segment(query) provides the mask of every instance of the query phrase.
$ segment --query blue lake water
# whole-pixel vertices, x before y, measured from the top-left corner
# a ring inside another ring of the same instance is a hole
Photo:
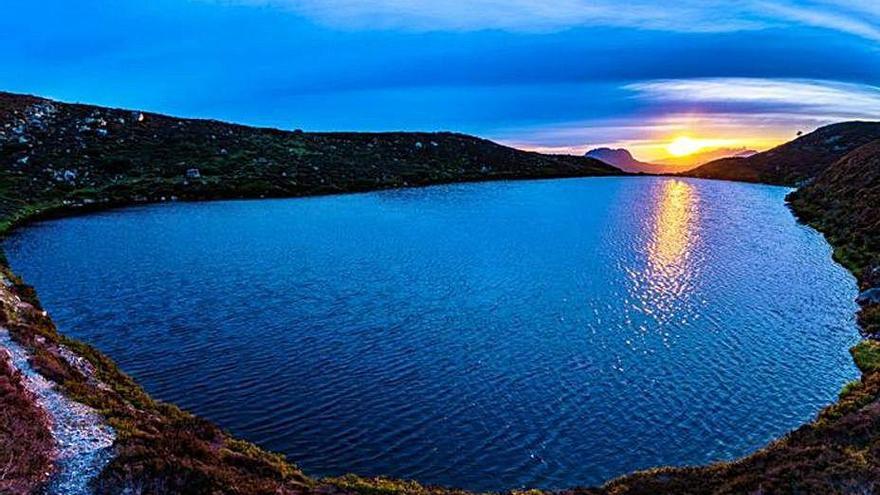
[[[153,205],[40,223],[21,230],[5,243],[13,268],[34,286],[62,331],[98,346],[155,395],[211,419],[240,436],[287,455],[311,475],[380,474],[482,490],[527,487],[557,488],[597,483],[632,470],[663,464],[696,464],[745,455],[815,416],[857,372],[846,350],[859,339],[854,319],[855,280],[831,260],[831,249],[818,232],[797,223],[783,202],[787,188],[671,178],[597,178],[456,185],[317,198]]]

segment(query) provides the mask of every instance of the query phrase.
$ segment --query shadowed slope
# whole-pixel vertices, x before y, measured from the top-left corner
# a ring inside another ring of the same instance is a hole
[[[802,218],[824,232],[837,248],[836,255],[840,262],[856,272],[864,282],[863,286],[880,286],[880,138],[849,153],[817,177],[813,183],[791,194],[790,201]]]
[[[744,158],[726,158],[712,161],[683,174],[694,177],[787,185],[795,185],[815,177],[833,163],[851,151],[880,137],[880,122],[860,122],[856,121],[829,125],[772,149]]]
[[[54,455],[54,446],[46,415],[38,406],[35,399],[22,382],[22,376],[12,365],[10,357],[0,348],[0,493],[16,494],[35,492],[48,478]]]
[[[57,102],[35,97],[0,93],[0,214],[5,222],[29,215],[35,209],[155,201],[176,197],[182,199],[297,196],[381,189],[395,187],[482,180],[563,177],[622,174],[620,170],[592,158],[563,155],[547,155],[505,147],[484,139],[452,133],[308,133],[249,127],[207,120],[183,119],[147,113]]]

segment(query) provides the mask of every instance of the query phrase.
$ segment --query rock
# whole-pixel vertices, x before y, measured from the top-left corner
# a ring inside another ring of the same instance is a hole
[[[880,304],[880,287],[875,287],[864,291],[860,293],[856,300],[859,305]]]
[[[864,271],[862,275],[863,280],[863,284],[869,287],[880,287],[880,262],[876,262],[869,265]]]

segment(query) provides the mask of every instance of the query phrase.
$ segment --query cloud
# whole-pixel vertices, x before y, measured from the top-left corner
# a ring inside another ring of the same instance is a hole
[[[664,158],[668,155],[665,148],[675,136],[686,135],[701,140],[708,140],[722,147],[745,147],[763,150],[793,138],[798,130],[809,131],[832,121],[821,117],[781,114],[753,115],[729,113],[691,114],[682,113],[665,115],[631,115],[619,118],[586,120],[525,128],[506,129],[495,137],[506,144],[524,149],[554,153],[581,154],[595,147],[626,147],[640,159],[650,160]]]
[[[765,149],[793,138],[798,130],[806,132],[831,123],[855,119],[880,120],[880,88],[874,86],[821,80],[741,78],[698,78],[653,80],[623,85],[624,97],[636,100],[638,110],[633,113],[612,118],[599,118],[528,127],[506,129],[497,134],[497,138],[510,145],[542,151],[578,154],[597,146],[626,147],[641,159],[664,158],[666,145],[674,136],[687,135],[699,138],[723,139],[733,145]]]
[[[856,2],[852,6],[832,5],[806,7],[769,2],[763,2],[762,6],[766,11],[784,19],[801,24],[829,29],[844,32],[875,41],[880,39],[880,29],[876,22],[865,21],[865,17],[878,15],[878,7]],[[847,10],[854,10],[854,12],[847,12]]]
[[[399,29],[415,31],[473,30],[492,29],[519,31],[549,31],[582,26],[607,26],[679,32],[725,32],[791,25],[803,25],[834,30],[872,40],[880,40],[880,29],[877,25],[878,8],[872,0],[811,0],[683,0],[662,3],[651,0],[633,0],[623,5],[615,0],[304,0],[212,0],[216,2],[280,7],[291,10],[326,25],[349,29]]]
[[[636,98],[656,103],[677,104],[686,104],[701,108],[740,108],[756,115],[775,113],[806,115],[819,115],[834,119],[880,119],[880,87],[861,84],[844,83],[835,81],[786,79],[738,78],[703,78],[701,79],[657,80],[629,84],[623,87],[635,93]]]
[[[591,1],[583,0],[449,0],[443,1],[421,0],[217,0],[226,3],[277,6],[287,8],[328,25],[349,28],[390,28],[420,31],[497,29],[520,31],[553,30],[581,25],[602,25],[674,30],[684,25],[687,31],[724,31],[760,27],[758,23],[738,18],[727,21],[723,16],[707,16],[699,1],[687,0],[677,3],[675,7],[658,9],[651,1],[636,0],[623,9],[615,2],[608,0]]]

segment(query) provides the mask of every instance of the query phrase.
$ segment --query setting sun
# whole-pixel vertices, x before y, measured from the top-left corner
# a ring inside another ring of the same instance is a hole
[[[704,145],[698,141],[686,136],[680,136],[668,144],[667,151],[674,156],[684,156],[692,154],[702,149]]]

